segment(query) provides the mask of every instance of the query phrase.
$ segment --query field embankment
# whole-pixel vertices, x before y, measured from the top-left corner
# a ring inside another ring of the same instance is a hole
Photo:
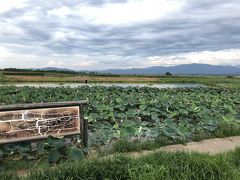
[[[231,87],[240,87],[240,76],[201,76],[195,75],[189,76],[191,75],[185,76],[174,76],[152,75],[112,75],[102,74],[104,75],[98,74],[80,74],[68,72],[46,72],[42,71],[38,72],[39,71],[23,72],[13,72],[0,72],[0,82],[5,83],[12,83],[35,82],[45,82],[68,83],[84,83],[86,79],[89,83],[195,83],[199,83],[210,86]]]

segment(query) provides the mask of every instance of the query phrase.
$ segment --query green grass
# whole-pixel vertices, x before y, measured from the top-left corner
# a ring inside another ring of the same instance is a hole
[[[121,139],[117,141],[114,143],[112,148],[108,153],[124,152],[129,152],[147,150],[152,150],[157,149],[164,146],[168,145],[177,144],[185,144],[185,142],[179,139],[175,139],[175,140],[167,138],[168,137],[159,137],[153,140],[143,141],[134,140],[133,142],[126,139]]]
[[[24,160],[13,160],[7,159],[9,160],[5,160],[4,163],[3,161],[0,167],[0,170],[3,171],[9,171],[21,169],[28,169],[33,168],[35,162],[34,161]]]
[[[18,178],[16,174],[12,172],[7,172],[1,173],[0,171],[0,179],[3,180],[10,180],[21,179],[19,178]]]
[[[7,76],[5,76],[0,73],[0,82],[3,83],[8,82],[8,79],[5,77]]]
[[[163,77],[159,78],[159,83],[198,83],[203,84],[208,86],[217,87],[224,87],[239,88],[240,86],[240,78],[236,76],[173,76],[171,77]]]
[[[107,153],[125,152],[130,152],[146,150],[153,150],[167,145],[178,144],[183,144],[187,143],[187,142],[180,139],[176,139],[174,140],[167,137],[162,136],[150,141],[140,141],[134,140],[136,141],[130,141],[126,139],[122,139],[117,141],[113,143],[112,147]],[[217,129],[213,132],[209,133],[205,132],[198,132],[198,134],[194,134],[193,141],[200,141],[205,139],[216,138],[220,138],[234,136],[240,136],[240,126],[237,126],[233,124],[223,123],[221,123]],[[107,154],[105,153],[107,152],[99,152],[102,154]]]
[[[98,152],[100,157],[106,155],[117,153],[134,152],[132,151],[152,150],[157,149],[164,146],[172,144],[180,144],[180,143],[184,144],[185,142],[181,140],[176,140],[170,139],[166,137],[159,137],[154,140],[150,141],[137,141],[131,142],[125,139],[122,139],[117,141],[113,144],[112,149],[104,150]],[[50,168],[48,167],[53,165],[47,163],[46,159],[41,159],[32,161],[21,159],[23,160],[16,161],[12,159],[12,157],[8,159],[10,160],[5,160],[0,167],[0,171],[5,172],[5,174],[9,175],[11,171],[14,171],[28,169],[32,171],[40,168],[41,169],[45,169]],[[217,137],[223,137],[240,135],[240,128],[233,125],[227,124],[221,124],[217,130],[214,134],[208,133],[210,134],[204,133],[197,135],[194,140],[197,141]],[[240,154],[236,153],[239,151],[234,152],[234,153],[236,158],[231,159],[236,162],[234,163],[239,166],[240,164]],[[64,162],[60,162],[61,165]]]
[[[210,179],[234,179],[238,180],[240,177],[240,148],[237,148],[235,151],[211,156],[207,154],[181,152],[175,153],[159,152],[136,159],[127,157],[123,154],[117,154],[113,155],[113,158],[100,158],[88,159],[75,163],[69,161],[67,162],[62,162],[58,165],[53,166],[50,164],[42,162],[37,163],[32,161],[25,160],[15,161],[9,161],[2,166],[0,173],[0,179],[6,180],[15,179],[39,180],[50,179],[56,180],[60,179],[64,180],[73,179],[129,179],[137,180],[154,179]],[[154,141],[138,142],[119,141],[114,147],[114,151],[121,152],[135,151],[155,149],[161,146],[168,144],[170,141],[163,137],[155,140]],[[223,123],[215,133],[215,136],[235,135],[239,134],[240,131],[233,126],[225,125]],[[16,172],[20,170],[27,170],[32,173],[26,177],[18,177]],[[206,138],[205,136],[199,138]]]
[[[91,180],[98,179],[136,179],[140,180],[151,179],[177,179],[175,180],[184,179],[209,179],[207,180],[216,179],[240,179],[240,148],[238,148],[234,151],[213,156],[206,154],[192,153],[180,152],[174,153],[160,152],[152,154],[135,159],[121,155],[116,155],[110,158],[90,159],[75,163],[65,163],[55,167],[42,170],[42,169],[31,171],[30,175],[26,177],[22,177],[22,179],[41,180],[49,179],[54,180],[87,179]],[[14,172],[10,173],[9,172],[0,174],[2,179],[12,179],[17,178],[14,174]]]
[[[100,157],[111,154],[130,152],[137,151],[148,150],[152,150],[157,149],[164,146],[172,144],[177,144],[181,143],[184,144],[185,142],[181,140],[176,140],[170,139],[166,137],[159,137],[152,141],[137,141],[131,142],[125,139],[118,140],[115,144],[114,142],[112,149],[109,151],[100,151],[98,157]],[[10,179],[8,177],[14,178],[14,174],[12,172],[16,172],[19,170],[28,170],[35,171],[39,169],[43,170],[47,169],[53,165],[49,164],[46,159],[42,159],[36,160],[31,161],[24,159],[17,161],[12,159],[12,157],[2,163],[0,166],[0,172],[2,172],[0,177],[7,177],[5,179]],[[201,133],[193,140],[198,141],[204,139],[212,138],[217,137],[224,137],[231,136],[240,135],[240,128],[230,124],[221,124],[217,130],[212,135],[211,133],[207,134],[206,132],[202,134]],[[239,167],[240,165],[240,148],[228,154],[228,161],[230,161],[234,164]],[[153,169],[153,167],[150,167],[151,172],[150,175],[159,173],[159,169]],[[61,161],[59,167],[67,165],[66,164],[64,161]],[[142,176],[142,179],[146,178],[146,176],[150,174],[147,173]],[[135,170],[131,176],[137,176]],[[72,166],[70,160],[67,164],[68,165]],[[96,158],[94,162],[97,162]]]

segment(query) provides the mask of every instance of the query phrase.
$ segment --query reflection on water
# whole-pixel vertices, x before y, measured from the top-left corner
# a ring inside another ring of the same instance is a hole
[[[26,86],[33,87],[68,87],[75,88],[81,86],[86,86],[86,85],[91,87],[96,86],[102,86],[109,87],[113,86],[126,87],[149,87],[162,89],[165,88],[193,88],[202,87],[206,87],[205,85],[199,84],[191,84],[187,83],[177,84],[136,84],[118,83],[96,83],[92,84],[74,83],[66,83],[62,84],[54,83],[16,83],[14,84],[1,84],[0,86],[11,86],[22,87]]]

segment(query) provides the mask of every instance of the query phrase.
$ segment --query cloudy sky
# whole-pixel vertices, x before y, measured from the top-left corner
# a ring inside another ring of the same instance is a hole
[[[75,70],[86,69],[92,70],[97,69],[124,68],[158,66],[167,66],[190,63],[202,63],[240,66],[240,0],[0,0],[0,68],[10,67],[27,68],[37,68],[53,66],[70,68]]]

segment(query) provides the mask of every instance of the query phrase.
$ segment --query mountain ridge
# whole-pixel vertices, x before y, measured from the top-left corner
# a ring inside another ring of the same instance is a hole
[[[40,70],[49,71],[49,70],[52,71],[75,71],[67,68],[50,67],[43,67],[45,68],[40,68]]]
[[[93,71],[87,70],[73,70],[65,68],[49,67],[41,68],[41,70],[69,71],[80,72],[82,71],[87,72],[92,72],[108,74],[127,74],[131,75],[133,74],[154,75],[159,74],[161,75],[167,73],[165,72],[169,72],[174,75],[226,75],[240,75],[240,66],[232,66],[220,65],[200,64],[194,63],[192,64],[184,64],[173,66],[155,66],[144,68],[137,68],[121,69],[117,69],[97,70],[91,70]]]
[[[199,64],[196,63],[192,64],[185,64],[173,66],[167,66],[169,67],[163,66],[154,66],[146,68],[141,68],[121,69],[110,69],[101,71],[99,72],[114,74],[160,74],[164,74],[167,72],[169,72],[173,74],[194,74],[213,75],[233,75],[240,74],[240,67],[236,66],[213,65],[207,64]]]

